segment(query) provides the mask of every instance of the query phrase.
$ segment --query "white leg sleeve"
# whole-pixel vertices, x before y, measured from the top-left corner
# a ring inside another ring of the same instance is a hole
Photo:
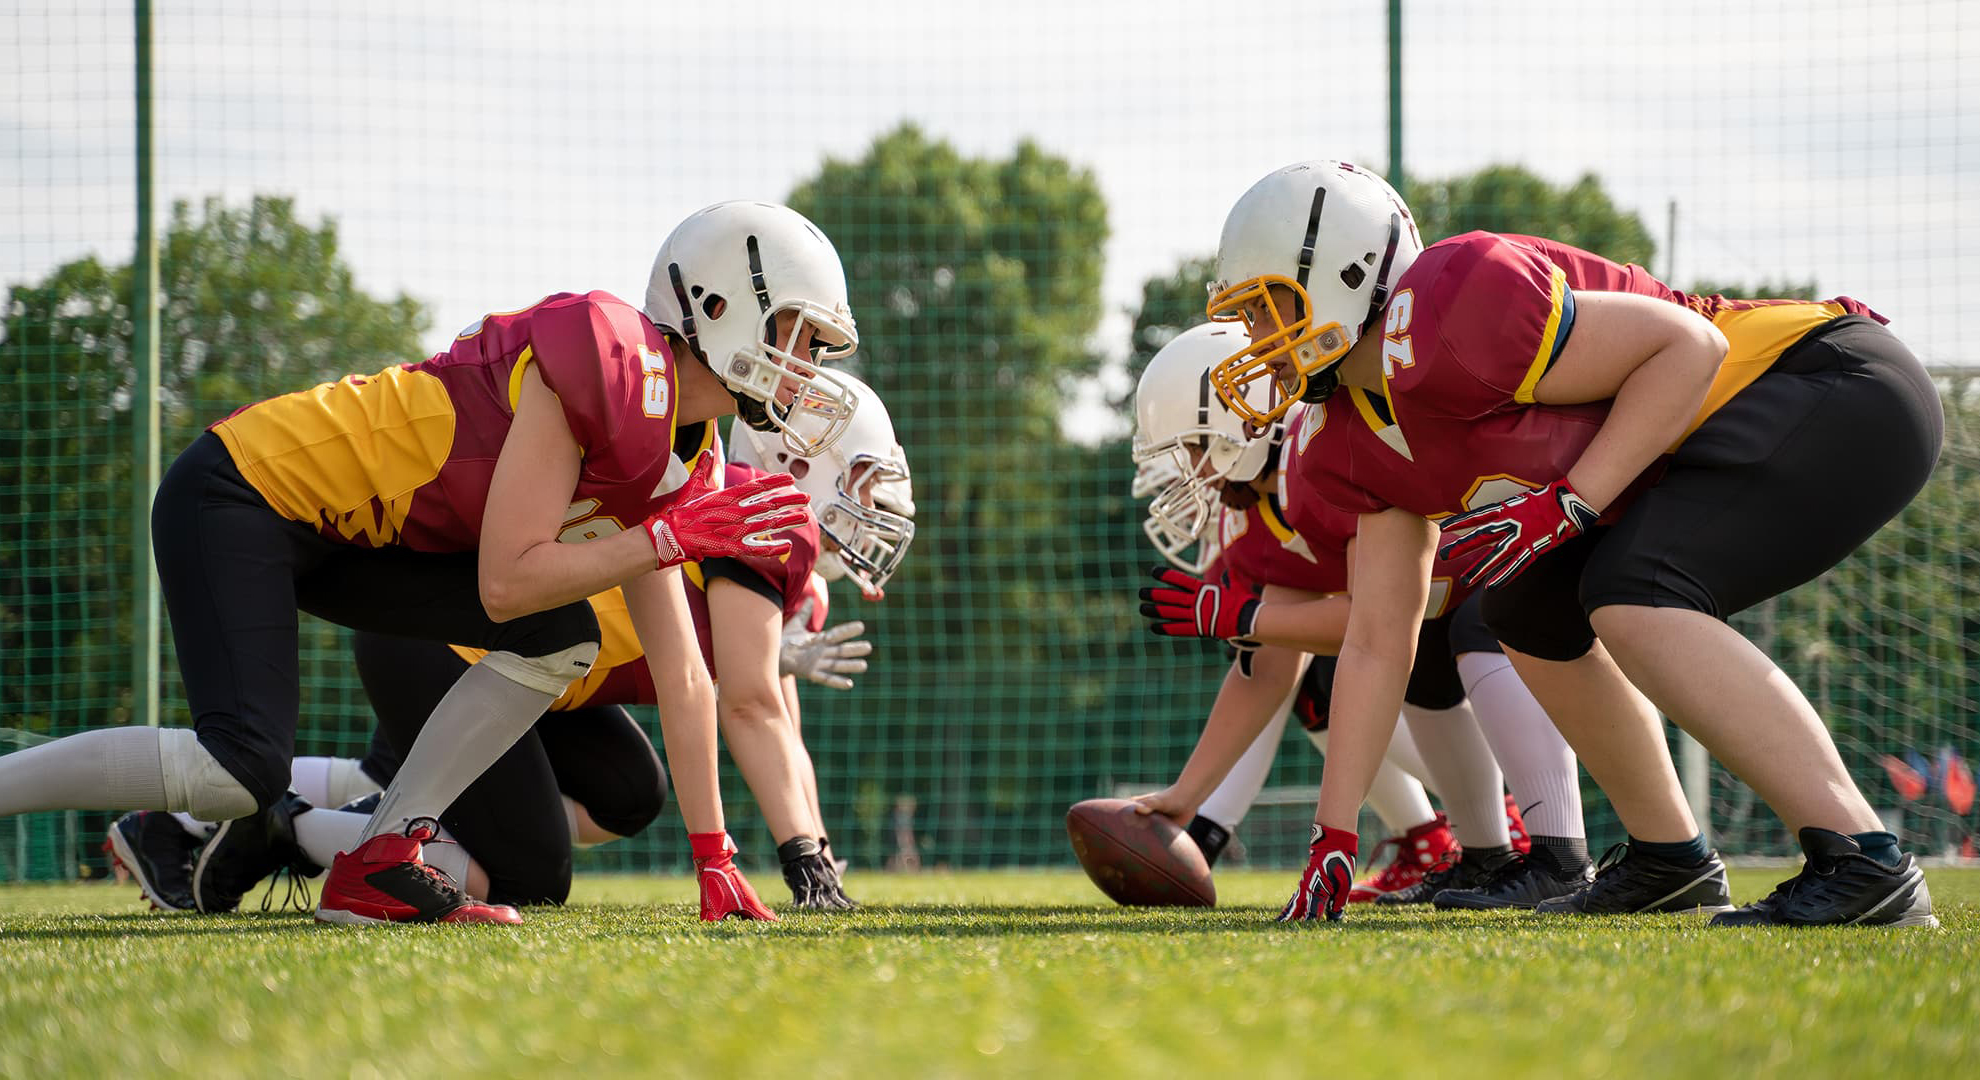
[[[361,770],[359,759],[335,757],[297,757],[292,764],[292,789],[315,807],[334,809],[363,796],[381,790],[380,786]]]
[[[1385,762],[1393,765],[1417,781],[1432,796],[1439,794],[1436,782],[1424,760],[1405,718],[1397,724],[1395,734],[1385,755]]]
[[[1504,655],[1472,652],[1458,656],[1458,670],[1485,737],[1526,820],[1530,834],[1582,839],[1585,835],[1577,758]]]
[[[1510,844],[1504,799],[1503,777],[1468,703],[1446,710],[1432,710],[1405,704],[1403,710],[1418,748],[1437,781],[1437,786],[1457,840],[1466,847],[1503,847]]]
[[[439,816],[463,791],[519,739],[543,713],[563,688],[544,689],[551,680],[537,677],[532,685],[518,682],[503,672],[514,663],[490,665],[486,659],[468,669],[434,709],[359,841],[384,832],[401,830],[414,818]],[[523,660],[510,654],[490,653],[490,658],[504,654],[511,661]],[[595,658],[597,645],[587,646]]]

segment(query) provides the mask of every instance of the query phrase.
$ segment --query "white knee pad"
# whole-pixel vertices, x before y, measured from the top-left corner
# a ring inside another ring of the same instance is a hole
[[[561,694],[571,682],[587,674],[598,656],[600,645],[596,641],[582,643],[552,654],[538,657],[523,657],[509,651],[490,651],[479,663],[516,683],[554,697]]]
[[[164,779],[167,810],[185,812],[205,821],[226,821],[254,814],[258,808],[255,797],[202,746],[193,730],[181,728],[161,728],[158,733],[159,760]]]

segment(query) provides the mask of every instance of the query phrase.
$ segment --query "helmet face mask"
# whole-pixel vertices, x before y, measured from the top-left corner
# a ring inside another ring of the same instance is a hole
[[[1226,405],[1212,387],[1210,375],[1212,364],[1246,341],[1240,329],[1228,323],[1212,323],[1190,328],[1159,351],[1144,370],[1136,395],[1137,430],[1133,449],[1137,466],[1149,474],[1144,486],[1152,496],[1143,530],[1153,545],[1176,565],[1199,574],[1215,552],[1209,534],[1223,502],[1218,489],[1231,484],[1248,485],[1264,475],[1283,429],[1281,424],[1267,422],[1262,435],[1254,438],[1244,417]],[[1183,554],[1192,543],[1199,545],[1193,566]]]
[[[1308,161],[1278,170],[1252,186],[1235,204],[1224,225],[1207,313],[1214,322],[1245,322],[1252,338],[1247,348],[1229,355],[1213,370],[1212,381],[1226,404],[1254,427],[1282,418],[1296,401],[1323,401],[1338,381],[1333,371],[1384,307],[1395,284],[1423,249],[1408,207],[1380,176],[1339,161]],[[1268,384],[1264,403],[1249,399],[1247,390],[1262,379]]]
[[[841,386],[854,406],[838,438],[810,459],[791,448],[789,437],[773,441],[765,431],[738,426],[732,433],[734,460],[768,471],[792,473],[798,488],[808,496],[824,542],[815,569],[828,581],[852,579],[868,597],[876,597],[904,559],[916,531],[911,472],[884,405],[870,387],[847,373],[821,372]],[[821,421],[806,416],[796,426],[803,442]]]
[[[816,226],[789,208],[754,202],[728,202],[708,207],[687,218],[664,242],[649,278],[645,311],[654,322],[680,333],[736,399],[738,415],[754,430],[781,432],[788,448],[802,457],[818,454],[844,433],[856,403],[840,377],[821,364],[851,356],[858,341],[837,252]]]

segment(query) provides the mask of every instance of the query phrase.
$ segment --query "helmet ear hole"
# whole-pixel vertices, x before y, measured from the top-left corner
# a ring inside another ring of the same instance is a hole
[[[794,479],[802,479],[806,477],[810,469],[810,462],[802,457],[792,459],[789,463],[789,470]]]
[[[1359,288],[1366,279],[1367,273],[1358,261],[1347,265],[1341,272],[1340,276],[1343,283],[1351,290]]]
[[[719,319],[722,315],[726,308],[726,299],[720,295],[712,293],[701,299],[701,307],[704,314],[709,319]]]

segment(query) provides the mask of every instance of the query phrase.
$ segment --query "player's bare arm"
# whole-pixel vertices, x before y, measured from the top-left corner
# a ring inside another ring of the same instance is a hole
[[[1234,663],[1227,673],[1194,751],[1173,785],[1161,791],[1136,798],[1143,813],[1161,813],[1186,824],[1251,745],[1298,681],[1303,669],[1304,654],[1292,649],[1268,646],[1256,651],[1248,678]]]
[[[699,652],[677,568],[641,574],[623,586],[628,610],[654,683],[666,755],[684,822],[690,833],[715,833],[725,829],[716,768],[716,711],[714,687]]]
[[[524,371],[513,425],[504,442],[490,485],[478,555],[480,589],[484,607],[493,619],[506,620],[583,599],[654,568],[654,547],[641,530],[631,529],[582,544],[564,544],[556,540],[581,468],[582,452],[568,426],[557,399],[533,367]]]
[[[1360,517],[1357,538],[1349,544],[1350,613],[1332,698],[1332,723],[1316,823],[1353,833],[1361,804],[1395,730],[1415,652],[1417,630],[1427,601],[1429,574],[1438,534],[1434,523],[1396,508]]]
[[[774,601],[728,578],[710,577],[707,590],[714,660],[722,679],[717,689],[717,716],[722,737],[762,809],[766,824],[779,844],[797,835],[817,836],[823,828],[811,818],[794,747],[797,740],[795,723],[787,716],[782,684],[777,670],[782,614]]]
[[[1539,403],[1560,405],[1613,400],[1609,416],[1567,477],[1571,488],[1598,511],[1607,507],[1641,472],[1679,441],[1703,403],[1728,348],[1725,337],[1708,320],[1685,307],[1630,293],[1578,292],[1573,332],[1552,368],[1535,384],[1534,397]]]

